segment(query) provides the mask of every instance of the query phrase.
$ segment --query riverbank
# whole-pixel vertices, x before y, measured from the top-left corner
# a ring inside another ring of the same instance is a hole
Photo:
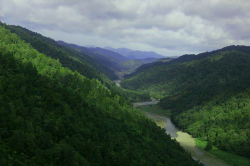
[[[176,131],[176,137],[177,138],[172,138],[177,140],[185,150],[189,151],[194,158],[203,162],[207,166],[228,166],[232,165],[228,163],[211,153],[203,150],[201,150],[197,147],[195,142],[195,138],[191,138],[193,137],[187,133],[180,131],[176,128],[174,129],[177,131],[172,130],[172,134],[170,133],[171,136],[175,134]],[[155,105],[146,105],[144,102],[140,105],[137,104],[136,108],[139,109],[146,114],[149,118],[154,120],[158,126],[166,128],[171,128],[174,126],[168,126],[167,120],[168,120],[171,114],[171,112],[169,111],[163,110],[159,107]]]
[[[249,159],[245,157],[239,156],[235,154],[224,151],[219,150],[217,147],[213,146],[212,150],[209,151],[209,153],[213,154],[233,165],[242,166],[250,166],[250,161]],[[195,142],[197,146],[201,149],[205,149],[205,147],[207,143],[207,141],[204,141],[198,138],[195,138]]]

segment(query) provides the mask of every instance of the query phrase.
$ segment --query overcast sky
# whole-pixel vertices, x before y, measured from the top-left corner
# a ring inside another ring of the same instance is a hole
[[[136,50],[149,51],[153,51],[166,56],[179,56],[188,53],[197,53],[221,48],[230,45],[250,45],[250,0],[0,0],[0,20],[8,24],[20,25],[54,39],[81,45],[93,45],[101,47],[110,46],[116,48],[121,47],[125,47]]]

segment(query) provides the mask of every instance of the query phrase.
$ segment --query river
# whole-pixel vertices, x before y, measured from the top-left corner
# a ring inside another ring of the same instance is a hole
[[[149,118],[155,120],[156,124],[166,129],[166,133],[169,134],[172,138],[177,140],[184,149],[190,152],[194,160],[198,160],[206,166],[231,166],[231,165],[217,157],[215,155],[205,151],[201,151],[195,144],[195,140],[192,136],[185,132],[180,131],[172,122],[170,118],[166,116],[159,114],[155,114],[147,112],[146,115]],[[153,98],[152,97],[152,101],[144,102],[137,102],[132,104],[135,108],[139,106],[152,105],[156,105],[159,101]],[[121,80],[117,80],[113,82],[115,82],[117,86],[121,86],[120,85]]]
[[[160,114],[155,114],[151,112],[147,112],[145,113],[148,118],[153,119],[156,123],[158,125],[165,128],[166,129],[166,133],[170,135],[172,139],[176,139],[184,149],[190,152],[194,160],[198,160],[206,166],[230,166],[230,165],[216,156],[208,152],[200,150],[195,144],[195,140],[192,136],[185,132],[180,131],[172,122],[170,118],[164,115]],[[147,102],[142,102],[132,103],[135,108],[139,106],[152,105],[157,104],[159,101],[155,99],[151,100],[153,101]]]

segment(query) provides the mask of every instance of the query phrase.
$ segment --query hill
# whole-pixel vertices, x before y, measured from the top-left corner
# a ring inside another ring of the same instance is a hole
[[[117,75],[110,69],[104,67],[104,66],[98,63],[88,55],[92,54],[82,54],[74,50],[64,46],[57,44],[57,42],[52,39],[43,36],[39,34],[22,27],[16,26],[7,25],[0,22],[0,25],[4,26],[7,29],[11,30],[11,32],[17,34],[20,38],[28,43],[33,47],[39,51],[54,59],[58,60],[63,66],[68,68],[73,71],[76,71],[90,79],[95,78],[99,80],[107,86],[110,90],[115,92],[123,96],[130,101],[137,101],[150,100],[149,94],[134,92],[135,91],[126,90],[120,87],[117,87],[114,82],[109,79],[103,74],[96,70],[101,70],[108,75],[109,72],[106,73],[105,71],[110,70],[111,72],[110,77],[114,79],[118,79]]]
[[[140,66],[138,69],[129,74],[124,77],[128,78],[131,77],[135,75],[141,71],[151,68],[151,67],[160,66],[170,65],[176,63],[182,63],[192,61],[201,60],[205,58],[220,52],[231,51],[233,50],[238,51],[245,53],[249,53],[248,47],[244,46],[237,46],[231,45],[233,46],[228,46],[221,49],[215,50],[214,51],[201,53],[197,55],[193,54],[188,54],[181,56],[177,58],[176,57],[172,58],[171,57],[169,61],[165,61],[165,63],[159,62],[157,62]],[[161,61],[160,59],[159,61]]]
[[[114,59],[113,62],[110,58],[110,56],[105,57],[103,54],[97,53],[88,48],[81,46],[73,44],[70,44],[62,41],[58,41],[56,42],[60,44],[60,45],[64,45],[65,46],[73,49],[81,53],[89,56],[93,58],[93,59],[107,68],[108,68],[114,72],[121,71],[121,69],[118,63],[116,63]],[[116,79],[118,79],[117,77]]]
[[[64,66],[69,68],[72,70],[76,70],[80,72],[81,74],[85,75],[89,78],[97,78],[102,81],[104,81],[104,79],[100,77],[100,76],[99,72],[105,75],[109,78],[113,80],[118,78],[113,71],[107,68],[101,64],[97,62],[86,54],[82,54],[78,52],[58,44],[57,42],[50,38],[46,37],[22,27],[18,26],[13,26],[0,23],[2,25],[6,28],[11,30],[11,32],[15,33],[20,36],[22,40],[24,40],[29,43],[36,49],[42,53],[46,54],[54,59],[59,59],[59,60],[63,65]]]
[[[155,58],[160,59],[158,58],[163,58],[163,56],[152,51],[150,52],[142,51],[138,51],[138,50],[136,51],[130,52],[125,56],[131,59],[140,59],[151,58]]]
[[[153,122],[148,119],[137,110],[134,110],[130,104],[122,96],[120,97],[107,88],[96,79],[89,79],[79,73],[63,66],[59,61],[40,53],[29,44],[22,40],[16,35],[7,30],[2,26],[0,26],[0,76],[1,80],[0,85],[0,161],[1,165],[111,165],[192,165],[198,165],[184,149],[175,141]]]
[[[139,71],[138,73],[122,82],[121,86],[131,89],[146,92],[150,92],[151,96],[161,98],[160,105],[164,108],[172,111],[172,119],[177,126],[183,130],[188,132],[195,137],[200,137],[207,141],[211,141],[216,146],[221,149],[244,156],[249,157],[250,147],[249,149],[250,137],[249,139],[250,132],[249,128],[250,126],[249,119],[250,111],[249,106],[250,102],[249,98],[250,82],[250,47],[246,46],[231,46],[213,52],[200,54],[195,57],[187,55],[160,65],[156,65],[144,70]],[[180,61],[175,63],[172,61]]]
[[[108,68],[116,73],[118,72],[125,71],[129,72],[134,70],[140,66],[144,64],[150,63],[156,61],[154,60],[158,60],[155,58],[135,59],[130,59],[116,52],[101,48],[97,47],[94,47],[88,48],[73,44],[69,44],[65,42],[61,41],[58,41],[59,44],[72,48],[81,53],[88,55],[104,66]]]
[[[129,52],[133,52],[133,50],[126,48],[118,48],[116,49],[108,46],[103,48],[111,51],[116,52],[124,56],[126,56]]]
[[[110,47],[105,47],[105,49],[112,50],[110,51],[116,52],[130,59],[138,59],[153,58],[160,59],[158,58],[162,58],[165,57],[152,51],[150,52],[144,51],[140,51],[136,50],[136,51],[130,49],[124,48],[117,48],[117,49]]]
[[[94,52],[100,53],[105,56],[107,57],[107,55],[109,59],[113,59],[113,61],[117,62],[122,61],[126,61],[130,59],[118,53],[108,50],[98,47],[94,48],[88,48]]]

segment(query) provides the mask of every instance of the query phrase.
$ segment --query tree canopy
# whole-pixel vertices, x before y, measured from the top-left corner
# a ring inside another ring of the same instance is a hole
[[[99,81],[96,79],[90,79],[77,72],[63,66],[60,61],[51,58],[39,52],[23,41],[16,35],[7,30],[2,26],[0,26],[0,128],[0,161],[1,165],[160,165],[198,165],[185,150],[162,129],[140,112],[132,107],[124,98],[111,91]]]

